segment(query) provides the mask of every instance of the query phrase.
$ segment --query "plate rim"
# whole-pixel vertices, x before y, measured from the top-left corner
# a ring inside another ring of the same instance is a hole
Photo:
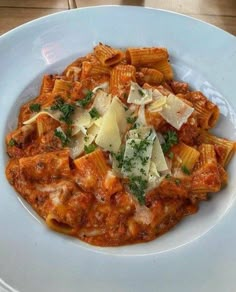
[[[190,16],[172,11],[162,9],[158,9],[150,7],[131,6],[123,5],[102,5],[100,6],[83,7],[76,9],[75,8],[75,11],[79,10],[84,10],[97,8],[112,7],[127,7],[130,9],[136,8],[144,10],[148,9],[157,11],[161,11],[169,13],[174,14],[194,20],[209,25],[222,32],[234,37],[233,35],[216,26]],[[48,15],[41,17],[23,24],[3,34],[0,38],[0,44],[2,39],[4,42],[4,38],[8,36],[9,34],[18,33],[19,30],[27,28],[27,26],[31,25],[32,23],[36,23],[41,20],[44,19],[50,18],[55,16],[61,14],[69,13],[69,10],[64,10],[66,11],[62,11]],[[232,101],[226,100],[230,103]],[[132,256],[136,256],[138,255],[134,255]],[[15,291],[17,290],[13,290],[11,291]],[[109,254],[112,256],[114,255]],[[73,11],[74,11],[74,10],[70,10]]]
[[[215,25],[203,20],[194,17],[189,15],[170,10],[157,8],[148,6],[126,5],[115,5],[109,4],[111,5],[97,5],[84,7],[80,7],[73,9],[69,9],[53,13],[36,18],[26,22],[14,28],[13,28],[6,32],[1,35],[0,36],[0,41],[5,38],[21,29],[24,29],[26,26],[34,24],[42,20],[53,17],[56,17],[57,15],[69,13],[74,13],[74,11],[83,10],[98,9],[102,9],[108,7],[122,9],[122,8],[129,9],[135,9],[148,10],[161,11],[167,13],[178,15],[182,17],[188,18],[198,22],[200,22],[206,25],[213,27],[213,28],[218,30],[222,33],[227,34],[232,37],[236,40],[236,36],[235,36],[229,32]]]

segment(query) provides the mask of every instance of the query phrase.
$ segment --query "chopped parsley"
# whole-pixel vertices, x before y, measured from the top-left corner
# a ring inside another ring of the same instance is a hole
[[[166,179],[170,179],[171,177],[170,173],[169,175],[168,173],[165,177]]]
[[[162,144],[162,149],[165,155],[168,152],[172,146],[178,143],[178,137],[176,132],[169,130],[171,131],[167,131],[163,136],[165,140],[165,143]]]
[[[134,159],[132,158],[134,157],[129,158],[125,157],[127,158],[123,159],[123,163],[122,166],[123,170],[127,172],[131,172],[132,170],[135,166],[135,164],[136,164]]]
[[[146,173],[144,169],[142,168],[141,167],[140,172],[144,175],[146,175]]]
[[[75,106],[71,104],[65,103],[65,102],[62,98],[58,98],[55,103],[55,104],[51,106],[51,110],[59,110],[62,114],[59,119],[69,125],[73,124],[72,123],[72,121],[71,117],[75,110]]]
[[[118,168],[122,168],[124,157],[124,151],[125,151],[124,147],[122,147],[119,152],[115,153],[111,152],[112,157],[114,157],[117,163],[117,166]]]
[[[174,157],[174,153],[172,152],[171,151],[168,155],[168,157],[172,160]]]
[[[77,101],[76,104],[77,105],[84,108],[85,107],[89,104],[92,98],[93,94],[93,92],[89,90],[86,95],[83,99]]]
[[[188,175],[190,175],[190,172],[188,168],[187,168],[184,164],[181,168],[183,172],[184,173]]]
[[[85,144],[84,149],[85,153],[88,154],[92,152],[96,149],[96,145],[95,144],[91,144],[87,146]]]
[[[11,148],[12,147],[16,145],[17,144],[15,140],[12,138],[11,138],[8,144]]]
[[[127,117],[127,121],[129,124],[133,124],[136,120],[138,118],[134,117]]]
[[[126,99],[128,98],[128,94],[125,92],[123,96],[125,100]],[[127,111],[128,110],[127,106],[125,110]]]
[[[181,182],[180,179],[175,179],[175,181],[176,185],[180,185]]]
[[[141,205],[144,205],[145,203],[145,191],[147,188],[148,182],[140,176],[130,176],[129,179],[129,188],[132,193],[138,200]]]
[[[100,115],[95,107],[93,108],[89,111],[90,117],[91,115],[91,118],[97,119],[101,116]]]
[[[142,140],[138,143],[135,143],[135,140],[132,140],[131,143],[132,148],[135,150],[134,157],[137,153],[138,156],[141,152],[144,152],[147,148],[148,145],[150,145],[150,141],[147,140],[148,136],[146,139]]]
[[[69,136],[68,134],[68,136],[61,130],[55,129],[54,134],[54,135],[60,139],[62,143],[63,148],[64,147],[68,145],[71,140]]]
[[[29,107],[31,112],[39,112],[41,109],[41,104],[37,103],[33,104],[32,103]]]
[[[139,89],[138,90],[139,94],[143,97],[145,94],[143,90]]]

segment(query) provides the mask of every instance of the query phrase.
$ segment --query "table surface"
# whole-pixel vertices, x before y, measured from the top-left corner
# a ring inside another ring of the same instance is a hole
[[[69,9],[68,3],[75,2],[77,7],[81,7],[99,5],[133,5],[157,8],[169,10],[188,15],[210,23],[217,26],[234,35],[236,35],[236,0],[159,0],[112,0],[108,1],[104,0],[42,0],[0,0],[0,35],[28,21],[47,15]]]

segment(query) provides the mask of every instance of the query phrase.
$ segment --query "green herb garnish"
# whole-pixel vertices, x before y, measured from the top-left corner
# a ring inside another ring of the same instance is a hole
[[[62,98],[58,98],[55,104],[51,106],[51,110],[59,110],[62,114],[59,119],[69,125],[73,124],[72,123],[72,121],[71,117],[75,110],[75,106],[71,104],[65,103],[65,102]]]
[[[88,154],[92,152],[96,149],[96,145],[95,144],[91,144],[87,146],[85,144],[84,149],[85,153]]]
[[[86,95],[83,99],[77,101],[76,104],[77,105],[84,108],[85,107],[89,104],[92,98],[93,94],[93,92],[89,90]]]
[[[168,173],[165,177],[166,179],[170,179],[171,177],[170,173],[169,175]]]
[[[39,112],[41,109],[41,104],[35,103],[36,104],[31,104],[29,107],[31,112]]]
[[[139,94],[142,96],[143,96],[146,94],[142,91],[144,90],[138,89]]]
[[[180,179],[175,179],[175,181],[176,185],[180,185],[181,182]]]
[[[68,134],[67,136],[63,131],[56,129],[55,128],[54,135],[57,137],[61,140],[62,144],[63,147],[67,146],[71,140],[70,138],[70,134],[68,131],[67,135]]]
[[[129,179],[129,188],[132,193],[138,200],[141,205],[144,205],[145,203],[145,191],[147,188],[148,182],[140,176],[130,176]]]
[[[144,175],[146,175],[146,173],[144,169],[142,168],[141,167],[140,172]]]
[[[174,131],[167,131],[163,136],[165,140],[165,143],[162,144],[162,149],[165,155],[168,151],[169,151],[172,146],[178,143],[178,137],[176,132]]]
[[[150,141],[147,140],[147,139],[143,139],[145,140],[141,140],[139,143],[135,143],[135,140],[133,140],[131,141],[131,145],[132,147],[135,151],[134,155],[136,155],[137,153],[137,155],[146,150],[148,145],[150,145]]]
[[[101,116],[100,115],[95,107],[93,108],[89,111],[90,117],[91,115],[91,118],[97,119]]]
[[[133,124],[135,122],[137,118],[135,117],[127,117],[127,119],[126,119],[129,124]]]
[[[12,138],[11,138],[8,144],[11,148],[12,147],[16,145],[17,144],[15,140]]]
[[[168,155],[168,157],[172,160],[174,157],[174,153],[172,152],[171,151]]]
[[[121,147],[120,151],[116,153],[111,152],[112,158],[113,156],[118,164],[117,167],[120,168],[122,167],[124,158],[124,151],[125,151],[124,147]]]
[[[190,172],[188,168],[187,168],[184,164],[181,168],[183,172],[184,173],[188,175],[190,175]]]

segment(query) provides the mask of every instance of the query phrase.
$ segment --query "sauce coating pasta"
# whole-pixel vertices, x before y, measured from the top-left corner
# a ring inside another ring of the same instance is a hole
[[[174,226],[184,217],[197,212],[201,201],[207,200],[209,193],[217,192],[227,184],[228,176],[225,169],[235,151],[235,143],[227,139],[214,136],[210,131],[216,124],[220,115],[219,108],[200,92],[190,90],[187,83],[174,80],[167,48],[129,48],[124,51],[99,43],[90,54],[76,60],[66,68],[61,75],[44,75],[39,95],[22,106],[20,110],[17,128],[6,136],[7,152],[10,158],[6,170],[6,175],[9,182],[45,221],[48,227],[58,232],[77,237],[90,244],[101,246],[117,246],[150,241],[170,230]]]

